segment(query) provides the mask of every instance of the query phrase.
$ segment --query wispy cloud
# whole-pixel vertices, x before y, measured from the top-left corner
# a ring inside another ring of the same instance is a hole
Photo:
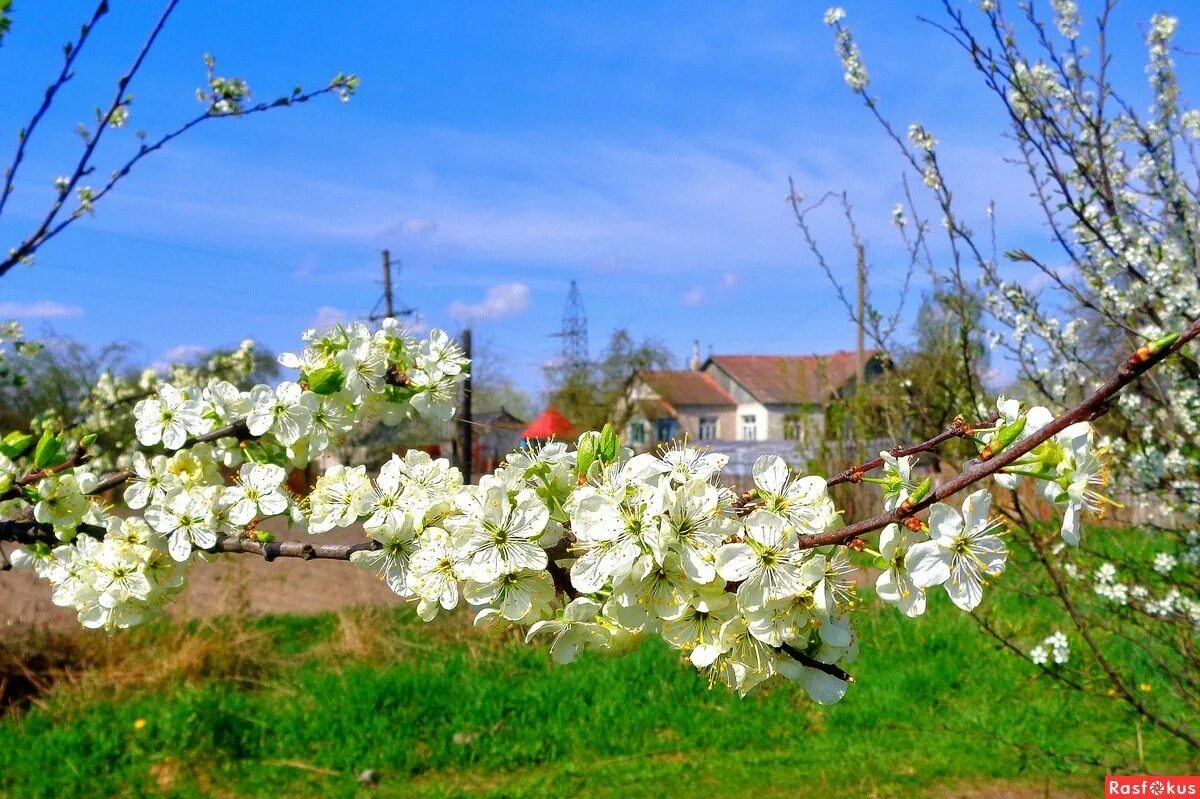
[[[185,344],[176,346],[168,349],[161,355],[161,360],[171,363],[178,363],[190,361],[209,351],[209,348],[195,344]]]
[[[456,301],[451,304],[448,310],[450,316],[461,323],[476,321],[496,320],[519,314],[530,306],[531,294],[529,289],[525,284],[517,282],[497,285],[489,288],[482,302],[471,304]]]
[[[329,306],[321,306],[317,310],[313,323],[313,327],[323,328],[345,323],[351,319],[351,314],[347,311],[340,308]]]
[[[84,309],[78,306],[65,304],[49,300],[42,300],[27,303],[8,301],[0,302],[0,319],[10,318],[15,319],[60,319],[80,317],[84,314]]]
[[[700,287],[694,287],[683,294],[680,299],[680,304],[689,307],[697,306],[703,303],[707,294],[704,289]]]

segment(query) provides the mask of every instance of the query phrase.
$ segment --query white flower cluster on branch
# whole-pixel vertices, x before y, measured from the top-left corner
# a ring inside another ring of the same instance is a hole
[[[753,466],[754,489],[738,496],[720,481],[727,457],[683,444],[640,455],[623,446],[613,429],[584,433],[577,442],[533,443],[509,455],[497,470],[470,486],[449,462],[417,451],[394,456],[373,476],[361,465],[330,464],[304,497],[287,488],[288,469],[306,467],[357,425],[396,422],[413,413],[447,419],[468,364],[452,341],[439,330],[418,343],[387,322],[379,331],[358,324],[305,334],[306,348],[279,358],[298,378],[243,391],[218,377],[180,387],[164,382],[134,407],[138,444],[123,472],[97,474],[87,461],[90,441],[47,433],[34,445],[31,434],[12,433],[1,442],[0,524],[25,533],[11,560],[51,582],[55,603],[74,608],[85,627],[122,628],[142,622],[179,593],[190,566],[215,552],[254,552],[342,558],[376,574],[426,621],[463,604],[474,609],[476,622],[522,625],[530,638],[549,634],[554,658],[568,662],[582,649],[624,650],[635,640],[658,635],[709,677],[744,693],[775,675],[798,681],[821,704],[840,700],[852,678],[840,665],[854,660],[859,645],[850,621],[867,568],[878,568],[877,595],[911,617],[925,612],[929,588],[942,587],[953,604],[968,612],[980,605],[986,584],[1003,573],[1008,555],[987,489],[976,489],[958,508],[941,501],[962,488],[914,479],[915,455],[954,437],[974,439],[980,454],[962,486],[994,475],[998,481],[1033,480],[1066,509],[1063,540],[1078,542],[1078,514],[1097,509],[1095,477],[1104,452],[1095,446],[1092,425],[1001,398],[992,419],[972,426],[962,423],[918,446],[890,452],[832,479],[796,473],[778,456],[763,456]],[[845,527],[828,485],[849,481],[876,483],[882,492],[886,516]],[[276,543],[262,522],[275,518],[312,541],[332,529],[362,525],[364,542],[322,550],[301,541]],[[1138,353],[1106,390],[1114,392],[1178,344],[1176,335]],[[105,505],[102,491],[120,486],[127,512]],[[877,551],[860,537],[880,530]]]

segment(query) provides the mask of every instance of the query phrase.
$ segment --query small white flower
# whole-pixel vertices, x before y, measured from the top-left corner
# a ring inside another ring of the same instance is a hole
[[[982,586],[987,577],[999,575],[1005,568],[1007,551],[1001,539],[993,533],[1001,524],[989,518],[991,498],[986,490],[979,490],[969,495],[964,502],[962,516],[952,507],[939,503],[930,508],[929,524],[932,540],[912,545],[906,558],[906,565],[914,584],[922,588],[943,585],[954,604],[965,611],[976,608],[982,599]]]
[[[60,474],[47,477],[39,481],[36,486],[38,500],[34,508],[34,518],[39,522],[52,525],[55,529],[56,535],[63,539],[63,533],[72,534],[74,530],[83,520],[89,509],[89,503],[82,490],[75,474]]]
[[[837,511],[828,492],[826,480],[819,476],[804,476],[794,475],[782,458],[776,455],[763,455],[755,461],[752,471],[755,484],[764,509],[780,516],[790,524],[799,527],[798,533],[808,534],[820,532],[832,526],[837,517]]]
[[[177,475],[169,471],[167,457],[161,454],[149,459],[141,452],[136,452],[132,457],[132,470],[134,474],[122,496],[130,509],[141,509],[150,504],[162,504],[168,497],[181,490],[182,484]]]
[[[464,596],[471,605],[489,605],[493,611],[509,621],[520,623],[532,623],[544,614],[554,596],[554,588],[546,571],[522,570],[501,574],[493,580],[485,581],[468,580],[464,587]],[[484,610],[476,619],[476,623],[486,620],[492,616]]]
[[[695,448],[681,445],[676,447],[669,447],[662,452],[661,460],[669,466],[668,476],[670,480],[676,483],[684,483],[694,480],[707,480],[724,468],[728,461],[728,456],[720,453],[711,453],[703,448]]]
[[[168,547],[171,557],[180,562],[186,561],[190,558],[193,548],[208,549],[216,545],[217,537],[212,527],[208,505],[202,498],[182,492],[172,497],[166,505],[150,507],[145,514],[146,519],[154,530],[168,537]]]
[[[288,507],[287,495],[279,489],[286,478],[286,470],[274,464],[247,464],[241,466],[238,483],[225,489],[222,496],[222,502],[229,507],[228,518],[233,524],[241,526],[246,525],[257,516],[267,517],[277,515],[286,511]]]
[[[197,403],[185,399],[180,390],[169,384],[159,386],[157,398],[145,399],[138,402],[134,407],[135,431],[139,442],[145,446],[151,446],[161,443],[166,449],[178,449],[184,445],[189,433],[202,429],[204,425]]]
[[[585,597],[579,597],[572,600],[563,610],[561,619],[536,621],[528,630],[525,639],[527,643],[540,632],[549,632],[554,636],[551,648],[551,655],[556,662],[563,663],[573,662],[581,649],[587,646],[598,647],[608,646],[609,638],[603,627],[597,621],[601,608],[600,604],[593,600]]]
[[[804,552],[795,548],[797,538],[794,529],[788,526],[782,518],[768,511],[757,510],[746,519],[744,543],[732,543],[723,545],[718,552],[716,564],[718,574],[726,581],[742,581],[737,591],[738,603],[745,610],[756,610],[767,602],[792,596],[804,590],[815,581],[815,575],[806,575],[804,571]]]
[[[416,548],[417,543],[411,519],[406,516],[401,516],[401,524],[388,524],[371,530],[368,535],[380,544],[380,548],[372,550],[362,550],[352,553],[351,560],[355,565],[375,572],[381,576],[393,592],[400,596],[409,596],[413,593],[408,580],[410,565],[410,559]]]
[[[880,574],[876,583],[877,595],[884,601],[897,606],[906,616],[913,617],[923,614],[926,606],[926,596],[924,588],[917,585],[908,571],[906,560],[909,549],[919,540],[919,536],[911,531],[896,524],[890,524],[882,531],[880,539],[880,554],[888,564],[887,569]]]
[[[1165,552],[1161,552],[1156,554],[1153,561],[1153,569],[1160,574],[1167,575],[1176,567],[1178,561],[1175,556],[1170,553]]]
[[[310,411],[302,402],[304,392],[299,384],[285,380],[273,392],[265,385],[254,386],[250,395],[252,406],[246,421],[248,431],[255,436],[260,436],[271,430],[282,445],[291,446],[307,433],[311,422]]]
[[[509,499],[508,492],[499,486],[485,488],[481,486],[473,492],[459,498],[461,508],[465,514],[456,531],[457,541],[470,558],[470,576],[479,583],[492,583],[501,575],[524,570],[544,570],[547,563],[546,551],[537,543],[549,521],[549,511],[532,491],[521,491],[515,502]]]

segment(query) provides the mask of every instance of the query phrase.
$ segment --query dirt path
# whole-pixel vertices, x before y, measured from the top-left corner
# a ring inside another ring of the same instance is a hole
[[[372,574],[341,561],[304,561],[282,557],[270,564],[253,555],[224,555],[215,557],[212,562],[194,564],[185,591],[167,610],[176,618],[207,617],[246,608],[257,613],[311,613],[360,604],[397,605],[402,601]],[[0,633],[37,627],[64,630],[79,628],[73,610],[56,607],[50,600],[50,585],[27,572],[0,572]],[[341,543],[362,541],[361,529],[351,528],[311,537],[315,543]],[[295,538],[298,534],[283,532],[280,538]]]

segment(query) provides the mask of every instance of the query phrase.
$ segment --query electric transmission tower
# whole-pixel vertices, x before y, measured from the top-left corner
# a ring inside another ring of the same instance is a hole
[[[587,322],[576,280],[571,280],[570,287],[562,318],[561,331],[553,335],[562,338],[562,357],[563,367],[570,373],[582,370],[588,365],[588,343]]]

